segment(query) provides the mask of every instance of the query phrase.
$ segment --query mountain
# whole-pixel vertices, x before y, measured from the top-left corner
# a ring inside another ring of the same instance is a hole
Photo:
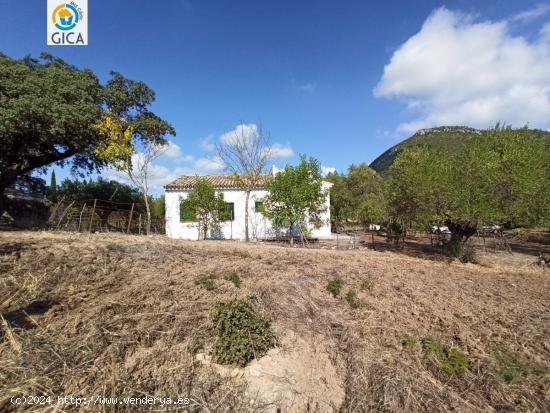
[[[405,148],[417,146],[429,146],[454,152],[462,145],[465,140],[470,139],[482,133],[481,130],[463,126],[442,126],[438,127],[418,130],[414,135],[407,139],[392,147],[383,153],[370,164],[370,167],[379,173],[384,174],[389,168],[397,157]]]

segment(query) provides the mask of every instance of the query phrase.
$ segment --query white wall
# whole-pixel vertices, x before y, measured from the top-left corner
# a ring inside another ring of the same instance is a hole
[[[194,240],[198,239],[198,228],[196,222],[180,222],[180,202],[188,197],[189,190],[166,190],[165,194],[166,212],[166,233],[170,238]],[[208,238],[216,238],[245,240],[245,205],[246,195],[243,190],[218,190],[223,194],[225,202],[234,202],[234,220],[221,223],[221,234],[212,233],[208,234]],[[251,192],[249,203],[249,235],[251,239],[262,239],[285,235],[287,230],[272,227],[270,220],[255,211],[255,201],[260,200],[268,193],[264,190],[256,190]],[[330,237],[330,205],[329,196],[327,195],[326,204],[327,210],[323,215],[324,224],[321,228],[312,230],[312,237],[319,238],[325,238]],[[322,188],[328,191],[331,184],[324,182]]]

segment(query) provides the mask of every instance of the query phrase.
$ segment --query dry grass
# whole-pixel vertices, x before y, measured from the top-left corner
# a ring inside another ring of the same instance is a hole
[[[501,377],[497,352],[518,355],[524,363],[543,369],[550,365],[550,270],[512,262],[500,263],[498,255],[482,257],[483,266],[422,260],[389,252],[308,250],[225,242],[186,242],[150,237],[9,232],[0,235],[0,411],[16,411],[9,398],[14,395],[64,395],[190,397],[193,404],[179,411],[259,411],[262,401],[246,395],[246,382],[238,375],[227,377],[214,365],[202,363],[195,357],[212,344],[213,327],[210,315],[215,302],[256,295],[264,312],[272,318],[276,334],[281,337],[291,332],[309,342],[329,343],[327,352],[344,387],[346,397],[336,409],[347,412],[381,411],[386,412],[437,411],[480,412],[550,412],[550,383],[547,375],[536,375],[511,385]],[[461,375],[451,375],[436,367],[420,343],[427,337],[436,337],[468,355],[468,369]],[[344,292],[356,291],[359,306],[349,306],[345,293],[334,297],[326,290],[327,283],[338,276],[344,281]],[[119,405],[88,408],[65,406],[61,411],[136,411],[135,407]],[[214,280],[216,289],[208,290],[194,281],[201,276]],[[53,406],[26,406],[19,411],[54,411]],[[231,281],[232,273],[240,278],[240,289]]]

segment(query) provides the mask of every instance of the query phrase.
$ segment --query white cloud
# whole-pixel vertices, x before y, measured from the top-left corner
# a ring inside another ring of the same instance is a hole
[[[295,154],[294,153],[293,149],[289,146],[287,144],[287,146],[276,143],[276,144],[270,146],[269,151],[269,157],[272,159],[283,158],[287,158],[291,157]]]
[[[528,124],[533,127],[550,128],[550,27],[544,26],[537,40],[531,41],[519,36],[511,36],[508,21],[478,21],[473,16],[451,11],[443,7],[436,10],[429,16],[418,33],[411,37],[394,52],[374,92],[376,97],[395,98],[404,102],[411,113],[416,114],[416,119],[400,125],[397,130],[401,132],[413,132],[420,128],[441,125],[466,125],[476,127],[489,127],[500,121],[517,126]]]
[[[165,157],[171,158],[177,161],[186,162],[192,162],[195,158],[191,155],[184,154],[181,149],[181,147],[172,141],[168,140],[167,145],[160,147],[160,151],[162,152],[162,156]]]
[[[221,135],[219,139],[222,144],[224,144],[242,140],[247,141],[252,139],[258,137],[260,132],[256,124],[243,124],[238,125],[232,130]]]
[[[544,15],[550,11],[550,5],[541,3],[533,8],[516,14],[510,17],[509,21],[514,22],[525,23],[540,17]]]
[[[199,140],[200,146],[207,151],[211,152],[215,150],[215,145],[212,141],[214,137],[214,134],[210,134]]]
[[[179,157],[183,154],[182,153],[180,146],[169,140],[168,143],[164,149],[164,155],[173,158]]]
[[[321,172],[323,176],[326,176],[327,174],[336,172],[336,168],[334,167],[330,167],[322,165],[321,166]]]
[[[242,140],[247,141],[258,137],[260,133],[262,133],[256,124],[250,123],[252,124],[239,124],[232,130],[221,135],[219,139],[221,143],[230,143],[236,140]],[[293,157],[294,153],[293,149],[288,145],[283,145],[279,143],[275,143],[268,148],[269,156],[272,159]]]
[[[225,164],[221,158],[216,156],[209,158],[201,158],[195,161],[194,165],[195,169],[195,173],[216,174],[223,172],[225,168]]]

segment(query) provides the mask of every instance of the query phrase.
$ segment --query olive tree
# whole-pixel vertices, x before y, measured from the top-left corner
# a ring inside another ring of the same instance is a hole
[[[481,226],[499,223],[515,226],[546,225],[550,219],[550,181],[549,136],[543,132],[526,129],[513,129],[506,127],[498,127],[484,132],[474,139],[468,140],[458,153],[453,154],[427,147],[418,147],[407,149],[396,159],[389,172],[387,197],[390,216],[407,227],[415,225],[425,228],[432,225],[446,225],[452,234],[447,246],[448,253],[455,256],[461,255],[462,248]]]
[[[197,221],[199,238],[206,239],[209,229],[216,228],[221,220],[225,218],[226,209],[223,193],[217,193],[212,185],[204,179],[199,179],[194,187],[190,192],[187,198],[183,201],[181,206],[190,216],[190,218]]]
[[[321,164],[314,158],[306,158],[303,154],[300,158],[300,163],[296,166],[287,165],[282,171],[278,172],[268,184],[268,194],[264,197],[265,215],[270,218],[275,226],[287,228],[291,245],[293,245],[293,237],[295,226],[298,225],[302,237],[307,230],[303,223],[308,223],[315,228],[319,228],[323,224],[322,215],[326,210],[325,201],[327,195],[322,186]]]

